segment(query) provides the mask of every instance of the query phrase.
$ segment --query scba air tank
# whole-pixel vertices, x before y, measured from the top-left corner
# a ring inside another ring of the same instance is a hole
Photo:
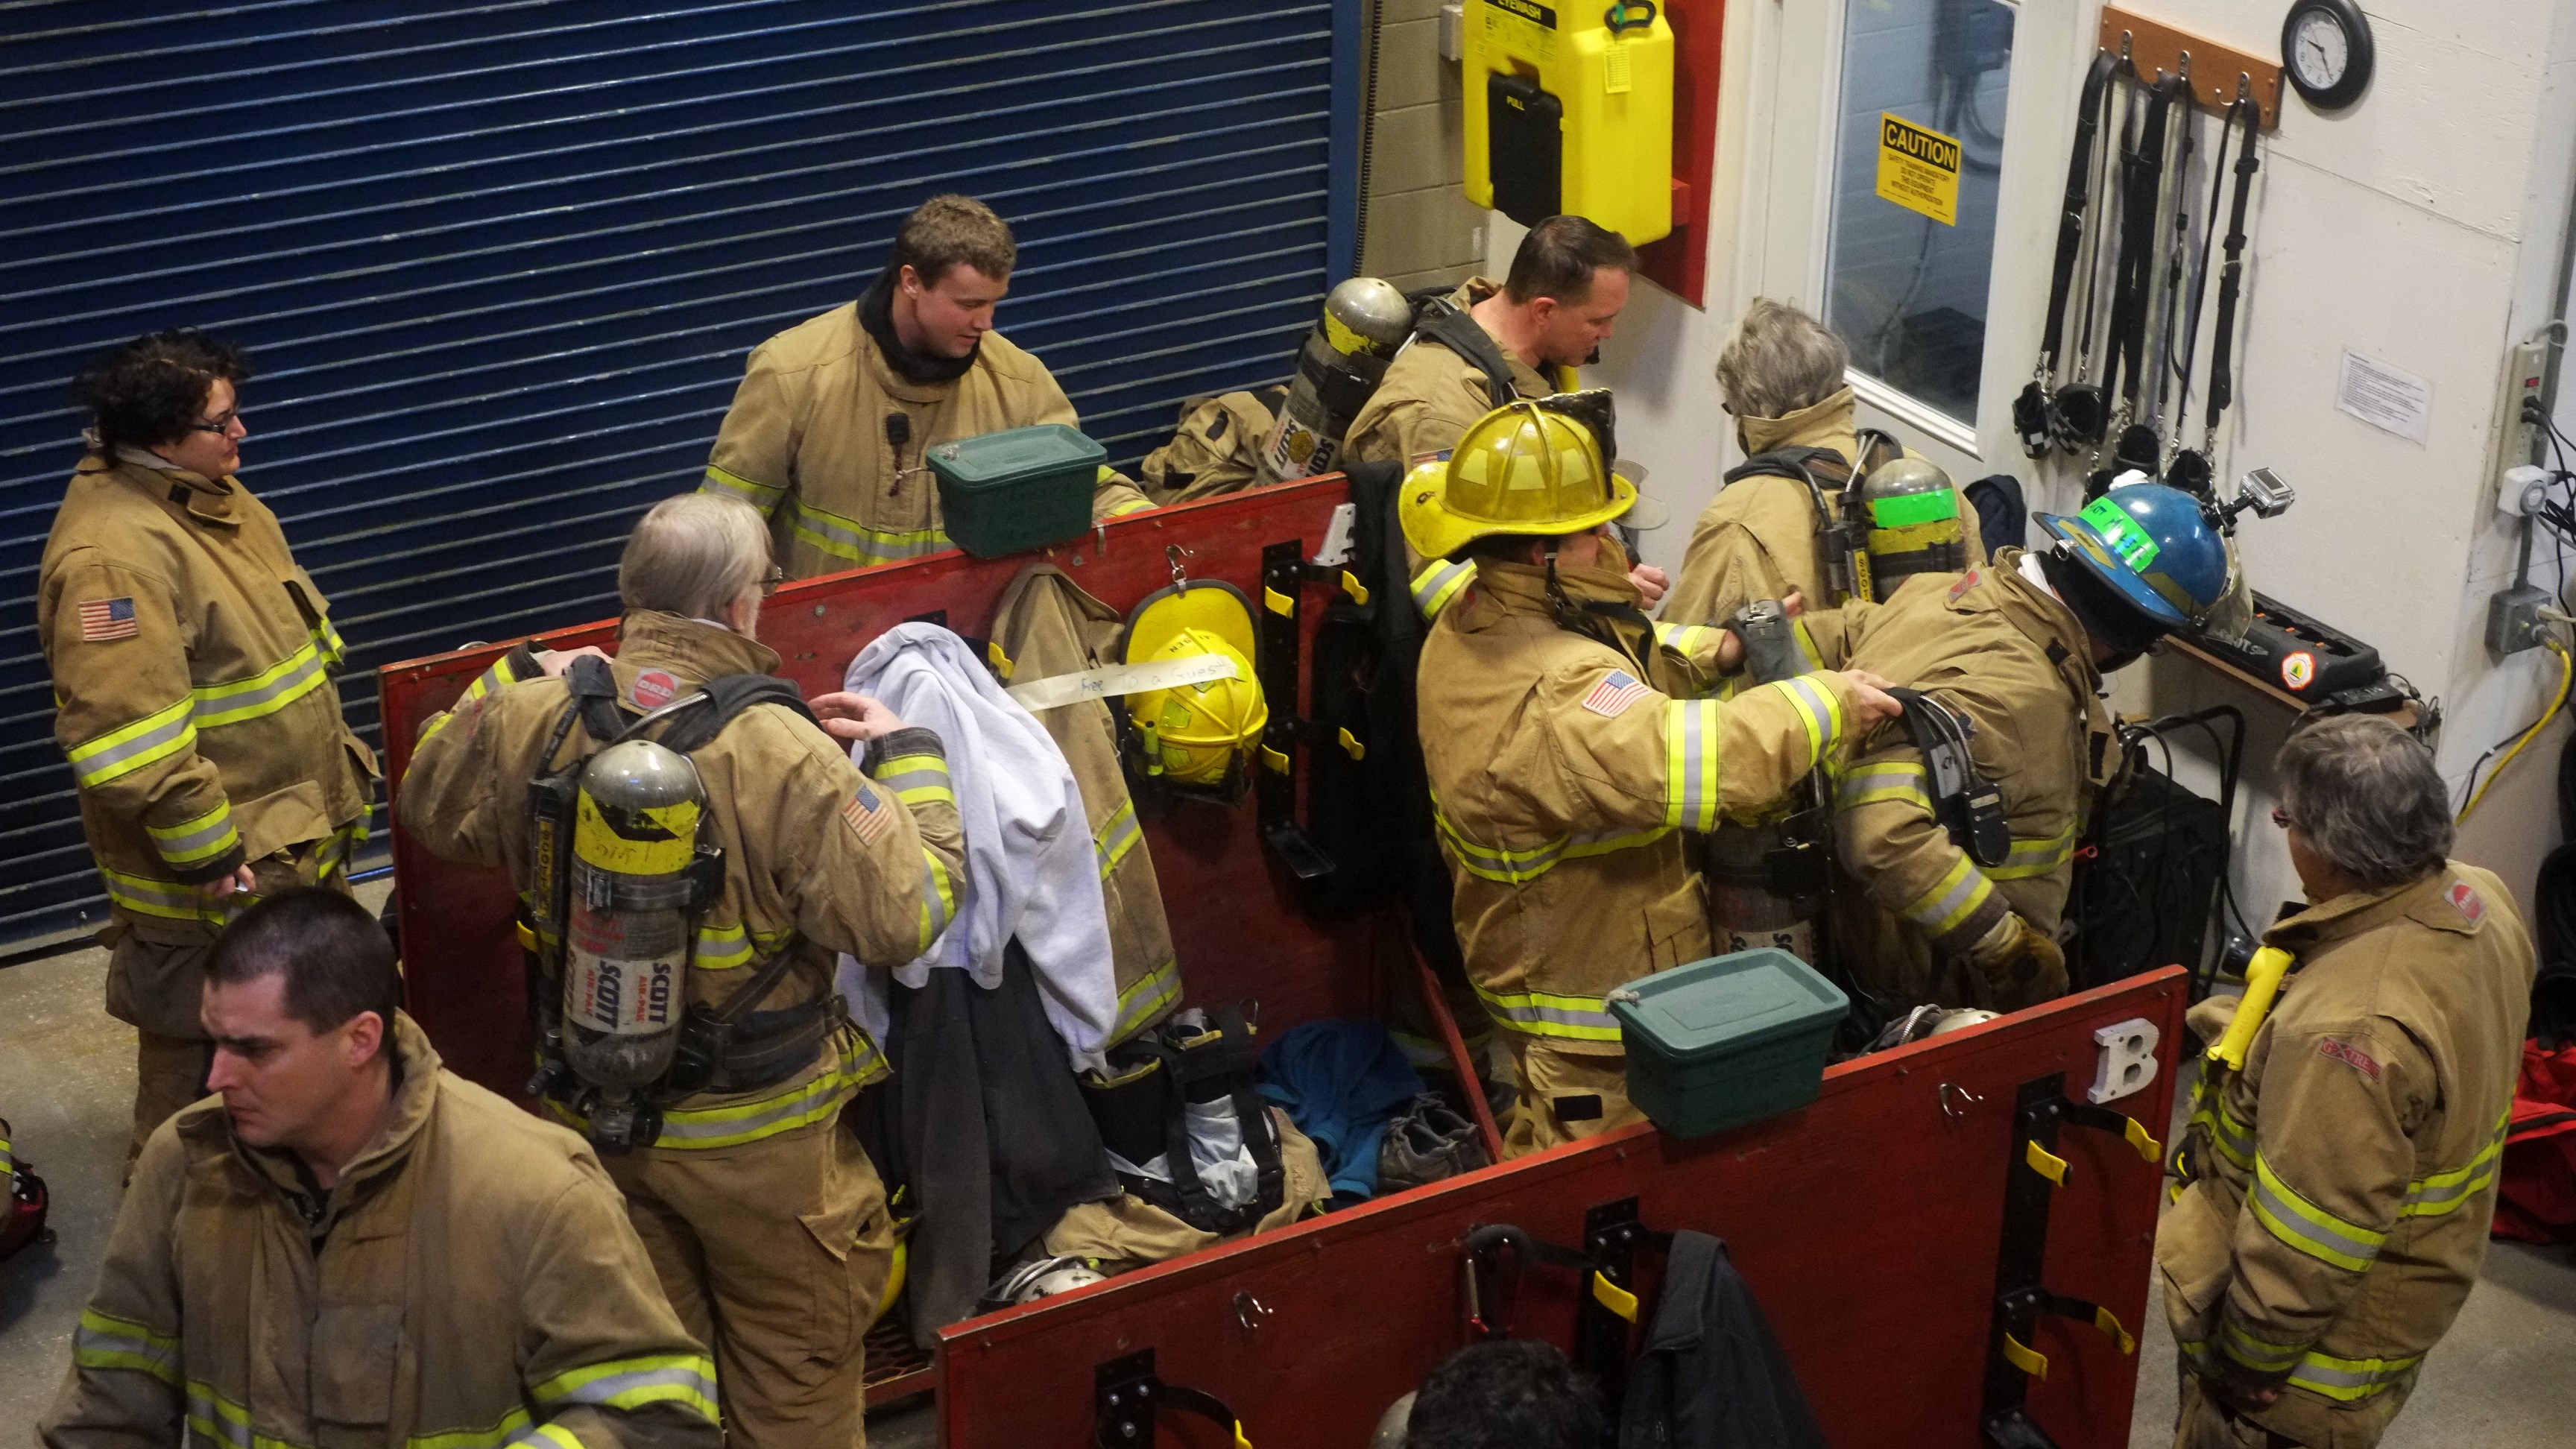
[[[1411,308],[1402,292],[1381,278],[1357,277],[1342,282],[1328,294],[1322,316],[1301,347],[1296,376],[1258,459],[1263,483],[1317,475],[1335,468],[1348,428],[1381,381],[1391,358],[1412,333]]]
[[[563,1053],[580,1080],[600,1090],[594,1123],[631,1114],[636,1099],[669,1072],[678,1042],[695,915],[692,870],[705,791],[689,758],[652,741],[632,740],[603,749],[583,772],[576,800],[564,977]]]

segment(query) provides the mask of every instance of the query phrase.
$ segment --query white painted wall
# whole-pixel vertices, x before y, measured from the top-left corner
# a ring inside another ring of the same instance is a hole
[[[2256,586],[2379,646],[2389,665],[2446,706],[2440,762],[2457,784],[2481,751],[2538,713],[2557,683],[2555,656],[2535,650],[2499,665],[2481,646],[2486,596],[2513,574],[2514,532],[2493,510],[2488,470],[2507,346],[2547,320],[2556,292],[2571,178],[2576,178],[2576,0],[2364,0],[2377,39],[2378,77],[2360,105],[2334,116],[2290,98],[2283,127],[2267,138],[2253,208],[2236,405],[2220,436],[2220,476],[2272,465],[2299,487],[2302,501],[2283,519],[2247,524],[2244,549]],[[1718,351],[1765,278],[1795,274],[1800,258],[1765,255],[1785,230],[1774,197],[1812,195],[1816,146],[1810,97],[1781,94],[1780,73],[1812,73],[1813,30],[1787,18],[1808,0],[1729,0],[1706,310],[1644,285],[1589,379],[1619,391],[1622,450],[1650,467],[1647,491],[1667,501],[1677,521],[1646,541],[1647,560],[1677,569],[1689,524],[1738,453],[1710,377]],[[2039,175],[2005,175],[1987,391],[2000,370],[2017,390],[2035,350],[2075,87],[2091,49],[2098,4],[2021,0],[2007,168],[2040,166]],[[2180,660],[2160,659],[2130,672],[2120,702],[2132,711],[2236,703],[2255,725],[2235,884],[2256,926],[2296,887],[2268,811],[2260,767],[2288,725],[2287,711]],[[2525,902],[2538,858],[2554,841],[2555,736],[2536,742],[2462,835],[2461,855],[2500,870]],[[2334,399],[2345,347],[2433,381],[2431,430],[2421,445],[2337,412]],[[2157,0],[2158,18],[2246,50],[2275,55],[2287,0]],[[2021,475],[2036,505],[2069,506],[2078,497],[2074,475],[2039,479],[1987,422],[1980,451],[1953,464]],[[1505,222],[1492,230],[1493,266],[1506,265],[1519,232]],[[2561,414],[2576,422],[2576,378],[2561,386]]]

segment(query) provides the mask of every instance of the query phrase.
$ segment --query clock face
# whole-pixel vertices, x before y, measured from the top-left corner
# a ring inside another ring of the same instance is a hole
[[[2297,20],[2289,61],[2306,87],[2320,90],[2329,89],[2343,81],[2351,62],[2351,40],[2337,16],[2328,11],[2312,10]]]

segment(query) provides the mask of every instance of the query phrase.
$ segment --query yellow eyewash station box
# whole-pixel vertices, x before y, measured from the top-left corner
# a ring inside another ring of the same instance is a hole
[[[1465,190],[1469,199],[1530,225],[1557,213],[1579,214],[1641,246],[1671,232],[1675,38],[1658,5],[1644,0],[1580,0],[1568,5],[1532,0],[1464,0]]]

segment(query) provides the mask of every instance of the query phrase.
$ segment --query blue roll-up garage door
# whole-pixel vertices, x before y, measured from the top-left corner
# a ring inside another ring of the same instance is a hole
[[[1149,0],[1133,3],[523,0],[450,6],[286,0],[216,6],[152,0],[21,0],[0,14],[0,565],[0,942],[95,922],[102,904],[86,855],[33,624],[34,571],[64,482],[81,449],[65,383],[86,356],[145,330],[197,324],[247,343],[260,374],[244,393],[245,481],[277,510],[353,646],[344,694],[353,722],[374,738],[374,664],[612,613],[618,543],[651,501],[694,486],[749,347],[778,329],[854,297],[874,277],[902,214],[943,189],[981,195],[1014,223],[1022,250],[1003,330],[1048,362],[1114,460],[1133,464],[1189,396],[1279,379],[1328,282],[1337,199],[1333,110],[1338,12],[1348,56],[1353,0]]]

